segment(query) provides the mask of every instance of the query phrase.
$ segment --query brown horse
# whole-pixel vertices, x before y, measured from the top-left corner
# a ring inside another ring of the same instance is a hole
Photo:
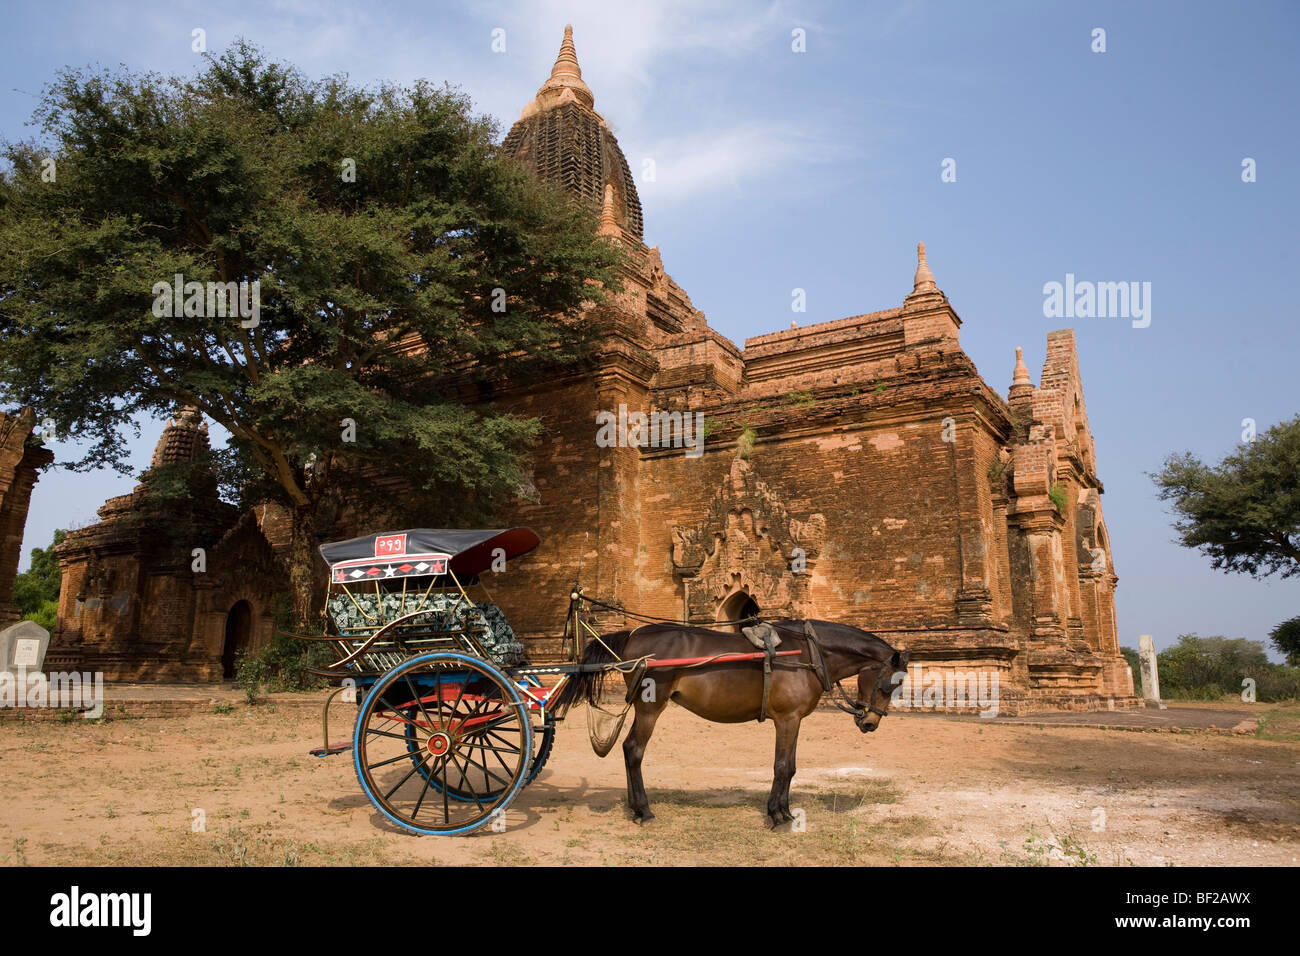
[[[766,811],[773,827],[794,819],[789,807],[789,786],[795,771],[795,752],[801,720],[814,710],[825,689],[817,661],[824,661],[824,675],[832,685],[857,674],[857,698],[846,707],[863,733],[874,731],[888,711],[897,671],[905,671],[910,654],[897,652],[879,637],[852,626],[815,620],[810,638],[802,620],[769,621],[782,638],[778,651],[801,650],[800,655],[774,658],[767,711],[776,728],[774,777]],[[686,666],[655,667],[636,675],[629,668],[622,674],[636,711],[633,724],[623,744],[630,809],[636,822],[653,819],[641,772],[642,759],[659,715],[671,700],[708,721],[731,723],[758,720],[762,706],[763,673],[761,660]],[[673,624],[654,624],[606,635],[586,646],[582,664],[616,664],[653,656],[659,659],[703,658],[754,650],[742,635]],[[593,704],[601,698],[602,672],[577,673],[562,689],[555,704],[560,715],[580,699]]]

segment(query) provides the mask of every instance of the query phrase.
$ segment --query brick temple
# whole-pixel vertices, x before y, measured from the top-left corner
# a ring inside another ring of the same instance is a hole
[[[595,368],[493,396],[495,406],[541,419],[529,498],[516,503],[500,522],[532,526],[543,545],[486,583],[536,660],[554,652],[578,566],[587,593],[628,611],[707,624],[752,614],[835,619],[874,630],[931,672],[997,672],[1003,714],[1050,708],[1092,709],[1136,704],[1131,675],[1119,650],[1114,605],[1115,576],[1101,505],[1102,492],[1072,330],[1051,331],[1037,386],[1017,350],[1006,396],[987,384],[960,345],[961,319],[936,281],[922,245],[910,287],[900,281],[901,303],[883,310],[748,338],[742,349],[715,331],[666,271],[658,248],[644,245],[641,203],[626,160],[582,76],[568,27],[554,68],[505,139],[504,150],[599,214],[598,232],[627,251],[623,293],[593,315],[603,334]],[[113,678],[215,680],[229,674],[234,653],[269,639],[273,595],[288,588],[280,558],[286,535],[273,507],[241,512],[215,498],[194,506],[212,545],[205,574],[192,573],[188,555],[157,554],[133,516],[140,489],[100,508],[101,524],[72,532],[58,550],[64,574],[56,648]],[[702,451],[596,442],[599,414],[630,411],[701,413],[708,426]],[[206,426],[186,411],[167,424],[154,461],[179,460],[207,443]],[[608,610],[598,621],[605,630],[636,623]]]
[[[53,453],[42,446],[35,436],[36,416],[29,406],[13,414],[0,413],[0,630],[20,620],[20,611],[13,601],[13,590],[21,555],[25,524],[33,489],[39,477],[39,471],[53,461]]]

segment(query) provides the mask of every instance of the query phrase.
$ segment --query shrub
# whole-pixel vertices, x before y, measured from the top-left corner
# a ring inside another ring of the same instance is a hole
[[[31,548],[31,562],[29,570],[16,575],[13,588],[13,601],[18,606],[21,618],[32,620],[51,633],[55,630],[61,581],[60,568],[53,549],[64,540],[67,531],[56,528],[49,548]]]
[[[33,621],[52,634],[56,630],[58,605],[58,600],[44,600],[35,610],[28,613],[27,619]]]
[[[1275,627],[1270,633],[1270,638],[1274,648],[1286,656],[1287,664],[1291,666],[1300,666],[1300,616],[1283,622]]]
[[[1157,658],[1162,696],[1172,699],[1211,700],[1227,695],[1240,695],[1246,677],[1255,681],[1256,699],[1264,703],[1300,697],[1300,668],[1278,665],[1269,661],[1261,642],[1215,636],[1204,638],[1191,634],[1180,636],[1176,645],[1161,652]]]
[[[250,703],[255,700],[263,687],[270,692],[301,691],[327,686],[325,679],[309,672],[308,668],[325,666],[334,659],[327,644],[300,640],[285,633],[291,621],[291,610],[287,597],[277,601],[274,613],[274,635],[271,641],[256,652],[241,654],[236,663],[236,683],[245,693]]]
[[[742,432],[737,442],[737,457],[741,459],[748,460],[752,455],[757,436],[756,430],[748,426],[743,426]]]

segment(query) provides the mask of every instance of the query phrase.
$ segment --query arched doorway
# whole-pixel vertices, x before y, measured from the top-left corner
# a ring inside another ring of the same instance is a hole
[[[238,656],[250,648],[252,627],[252,609],[247,601],[241,600],[236,603],[227,614],[222,659],[222,670],[224,679],[234,679]]]
[[[736,621],[757,615],[760,611],[760,607],[750,594],[743,589],[732,594],[721,603],[715,616],[715,621],[721,622],[728,621]],[[726,624],[719,628],[739,632],[741,624]]]

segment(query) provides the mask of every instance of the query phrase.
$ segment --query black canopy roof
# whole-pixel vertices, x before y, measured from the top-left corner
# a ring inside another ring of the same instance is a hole
[[[483,573],[492,566],[495,551],[501,548],[507,561],[531,552],[540,542],[538,535],[526,526],[506,529],[486,530],[456,529],[410,529],[403,531],[378,533],[321,545],[319,550],[331,568],[346,566],[360,569],[367,565],[379,567],[395,562],[416,563],[438,556],[448,556],[450,571],[465,576]],[[405,574],[416,573],[413,568]]]

